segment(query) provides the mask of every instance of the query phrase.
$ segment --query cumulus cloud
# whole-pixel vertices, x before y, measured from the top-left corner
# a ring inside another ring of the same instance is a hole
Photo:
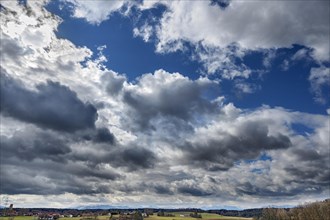
[[[142,16],[135,16],[136,26],[133,31],[133,35],[141,38],[147,42],[155,42],[156,52],[163,53],[169,53],[177,51],[185,52],[190,49],[191,59],[199,61],[203,66],[202,74],[216,74],[225,79],[244,79],[249,78],[255,73],[265,72],[270,66],[271,60],[267,58],[279,48],[290,48],[294,45],[301,45],[305,47],[299,51],[291,58],[283,60],[283,70],[287,70],[292,62],[305,56],[319,63],[323,63],[329,60],[329,43],[328,39],[330,14],[329,13],[329,5],[323,1],[309,1],[305,2],[295,1],[283,1],[279,3],[270,1],[257,2],[227,1],[196,1],[192,2],[180,1],[175,2],[167,1],[145,1],[129,4],[125,1],[115,2],[100,2],[93,3],[68,0],[73,6],[74,16],[84,18],[91,23],[98,24],[103,21],[109,19],[110,14],[115,11],[121,11],[126,3],[128,12],[132,8],[140,10],[138,14],[147,13],[161,6],[165,8],[161,12],[161,17],[156,19],[147,19],[141,22]],[[268,60],[264,70],[254,69],[244,64],[244,58],[252,51],[257,51],[265,54],[265,59]],[[249,89],[245,86],[240,92],[245,93],[255,92],[257,89]]]
[[[196,188],[184,186],[180,187],[179,186],[178,191],[179,193],[186,194],[194,196],[208,196],[212,194],[204,191],[204,190]]]
[[[203,120],[200,116],[215,113],[217,110],[217,104],[209,101],[207,97],[207,91],[209,90],[216,89],[217,82],[211,81],[205,78],[201,78],[195,81],[176,73],[171,74],[163,70],[158,70],[153,74],[145,74],[138,80],[137,84],[127,87],[123,96],[123,101],[129,105],[128,114],[130,118],[136,120],[133,124],[138,124],[142,128],[150,127],[151,120],[156,117],[165,117],[169,119],[173,118],[176,119],[186,121]]]
[[[195,43],[202,41],[207,45],[224,48],[233,43],[238,43],[240,47],[247,49],[273,48],[288,47],[295,43],[301,44],[315,49],[315,57],[322,60],[327,60],[329,55],[327,38],[329,29],[328,24],[329,13],[328,12],[329,5],[324,2],[280,2],[279,4],[269,1],[262,2],[220,1],[211,1],[211,3],[206,1],[196,1],[188,4],[184,1],[174,3],[170,2],[159,2],[169,8],[163,15],[163,18],[158,26],[157,35],[158,40],[157,49],[161,51],[169,50],[168,46],[174,42],[179,42],[185,40]],[[225,6],[223,10],[218,7],[214,7],[214,5]],[[309,19],[308,14],[314,14],[313,19]],[[285,37],[282,36],[285,31]]]
[[[1,163],[2,169],[0,170],[1,176],[1,194],[37,194],[42,195],[70,193],[81,194],[89,194],[106,192],[110,192],[109,186],[105,186],[101,180],[111,181],[121,177],[117,172],[99,163],[98,166],[90,167],[90,161],[96,160],[91,156],[85,160],[76,161],[74,158],[77,150],[87,143],[77,141],[75,134],[69,135],[64,135],[55,131],[46,130],[42,130],[37,127],[23,123],[18,121],[14,122],[16,127],[20,129],[11,135],[13,136],[1,135]],[[9,121],[2,119],[2,126],[6,126]],[[79,147],[75,146],[79,143]]]
[[[309,80],[311,84],[311,90],[315,95],[315,101],[321,103],[325,103],[329,100],[329,96],[328,89],[330,85],[330,68],[323,66],[316,68],[312,68],[310,73]]]
[[[236,129],[233,134],[211,127],[208,132],[204,133],[200,141],[198,140],[194,143],[188,143],[184,148],[187,152],[187,162],[203,167],[206,169],[211,171],[226,170],[233,166],[235,161],[246,159],[254,159],[261,155],[261,151],[290,148],[291,144],[289,137],[281,134],[274,136],[268,134],[268,129],[267,122],[247,121],[238,125],[234,123],[232,124]],[[217,133],[217,136],[213,135]],[[211,136],[213,138],[207,138]]]
[[[126,1],[88,1],[68,0],[64,0],[69,3],[73,4],[73,16],[78,18],[82,18],[86,19],[86,21],[92,24],[99,24],[103,21],[109,19],[110,15],[114,12],[119,10],[128,2]]]
[[[136,147],[135,148],[131,147],[132,148],[122,149],[116,151],[111,154],[115,159],[109,162],[114,166],[117,167],[126,167],[131,171],[133,171],[142,168],[153,168],[156,161],[156,157],[155,154],[151,151],[144,148],[140,148]]]
[[[127,79],[123,76],[111,71],[104,73],[103,77],[102,75],[102,80],[106,83],[103,83],[106,91],[108,94],[113,96],[116,95],[121,92],[124,86],[124,83]]]
[[[154,42],[156,46],[156,52],[163,53],[170,53],[176,51],[184,51],[190,50],[188,54],[192,54],[191,58],[200,62],[203,66],[202,74],[216,74],[225,79],[246,79],[257,73],[266,72],[271,65],[271,59],[267,59],[279,48],[290,48],[296,44],[305,46],[291,58],[284,60],[283,69],[287,70],[292,63],[304,57],[319,63],[323,63],[329,60],[329,24],[330,16],[328,3],[323,1],[318,2],[312,1],[283,1],[279,2],[269,1],[195,1],[191,2],[183,1],[158,1],[152,2],[144,1],[140,7],[142,11],[163,5],[167,8],[158,22],[145,23],[135,28],[134,33],[145,41]],[[264,69],[254,69],[244,64],[244,57],[253,51],[264,53],[267,61]],[[257,91],[249,89],[245,86],[240,92],[250,93]],[[320,97],[316,93],[316,100]]]
[[[3,135],[1,137],[1,144],[4,156],[2,157],[7,158],[12,157],[16,157],[22,160],[31,161],[37,158],[42,158],[45,160],[51,160],[66,163],[64,155],[71,153],[71,148],[66,144],[64,140],[56,138],[48,133],[43,132],[37,133],[32,133],[16,132],[12,137],[8,137]]]
[[[84,103],[78,99],[77,95],[67,87],[63,86],[58,83],[48,81],[47,84],[40,84],[36,87],[37,91],[31,91],[25,88],[18,82],[4,74],[1,74],[1,112],[6,115],[17,118],[24,121],[37,124],[43,127],[48,128],[70,132],[71,131],[75,131],[81,129],[94,128],[96,119],[97,121],[97,110],[93,105]]]
[[[260,90],[260,86],[254,85],[256,84],[248,83],[244,82],[240,80],[236,80],[234,86],[236,90],[236,93],[239,97],[242,94],[249,94],[254,93],[258,90]]]
[[[76,205],[88,201],[101,201],[114,204],[145,204],[155,201],[160,206],[203,206],[227,202],[242,207],[247,207],[268,204],[270,195],[277,202],[287,200],[291,205],[313,199],[325,198],[329,192],[329,137],[328,116],[293,111],[279,107],[262,106],[255,109],[244,109],[227,102],[219,90],[219,82],[206,78],[190,79],[179,73],[170,73],[160,69],[143,75],[131,83],[125,76],[101,66],[102,59],[91,59],[92,52],[88,48],[76,46],[66,39],[58,39],[54,33],[61,20],[43,9],[45,2],[29,1],[27,8],[12,1],[2,1],[1,28],[5,44],[1,44],[1,155],[1,194],[16,196],[15,205],[24,206],[27,200],[33,205],[53,206],[48,202],[57,200],[59,206]],[[213,5],[208,2],[194,1],[189,3],[204,22],[206,11],[215,18],[219,13],[224,15],[245,7],[247,11],[240,16],[249,14],[254,3],[217,1]],[[198,20],[189,17],[190,10],[179,11],[185,7],[192,7],[180,0],[177,6],[169,2],[162,2],[175,11],[166,11],[163,18],[169,29],[175,20],[179,23],[172,36],[181,42],[179,17],[192,28]],[[201,36],[207,39],[202,44],[215,48],[228,46],[224,35],[221,39],[207,35],[207,30],[215,29],[213,25],[222,22],[220,16],[198,32],[185,34],[186,40],[198,42]],[[281,3],[275,6],[270,2],[265,2],[265,12],[274,7],[274,12],[264,15],[271,20],[261,19],[259,10],[251,19],[260,21],[266,28],[283,4],[291,6],[298,3]],[[324,69],[314,69],[309,79],[317,85],[324,85]],[[256,43],[249,28],[241,27],[250,42],[241,42],[235,53]],[[166,46],[171,39],[166,37],[164,30],[159,30],[159,45]],[[276,47],[291,46],[289,31],[288,36],[276,43]],[[271,40],[263,39],[255,45],[259,48],[272,47]],[[91,22],[97,23],[109,16],[107,11],[100,17],[89,18]],[[248,78],[250,73],[238,70],[242,78]],[[87,10],[87,3],[70,1],[75,4],[80,4]],[[307,2],[302,11],[308,11],[307,6],[314,7]],[[303,127],[305,132],[297,131],[296,125]],[[232,71],[226,78],[236,78]],[[148,4],[146,0],[143,4],[146,10]],[[257,22],[256,30],[262,29]],[[302,51],[296,58],[304,56]],[[313,40],[307,46],[313,47]],[[233,35],[235,39],[240,40],[239,36]],[[299,13],[293,7],[293,13]]]

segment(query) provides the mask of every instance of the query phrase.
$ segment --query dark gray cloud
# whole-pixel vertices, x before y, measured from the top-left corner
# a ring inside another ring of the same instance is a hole
[[[23,160],[31,161],[38,158],[44,160],[50,160],[63,163],[66,163],[66,156],[71,152],[71,148],[66,144],[64,140],[55,137],[49,133],[41,132],[32,137],[33,133],[26,134],[19,132],[9,138],[5,136],[1,135],[0,137],[1,149],[2,157],[1,155],[2,163],[5,163],[6,158],[13,157]]]
[[[161,185],[158,185],[154,186],[155,193],[159,194],[172,195],[174,194],[172,190],[169,188],[165,186]]]
[[[28,51],[21,47],[18,43],[18,42],[10,38],[7,34],[3,33],[2,32],[1,41],[0,50],[2,62],[4,62],[7,60],[16,60],[18,65],[20,64],[20,57],[25,55],[28,54]]]
[[[207,139],[207,142],[188,143],[182,148],[184,149],[187,163],[193,164],[204,168],[211,171],[226,170],[233,166],[235,161],[245,159],[254,159],[259,156],[262,151],[266,150],[285,149],[291,146],[291,142],[289,137],[281,134],[274,136],[268,135],[268,127],[265,122],[247,122],[238,128],[239,130],[237,135],[227,134],[224,135],[218,139],[214,138]]]
[[[194,187],[186,186],[182,186],[178,188],[178,192],[184,194],[195,196],[201,196],[199,197],[209,196],[213,194],[209,192],[208,192],[203,189],[196,188]]]
[[[9,136],[1,135],[0,143],[1,149],[0,158],[1,164],[0,175],[1,193],[12,194],[33,194],[48,195],[61,194],[67,192],[77,194],[86,194],[107,193],[111,192],[109,182],[122,178],[123,176],[104,164],[104,160],[98,159],[105,153],[102,151],[96,154],[97,149],[93,150],[94,154],[89,153],[86,157],[80,157],[79,160],[75,159],[81,150],[79,148],[83,147],[89,144],[95,148],[96,141],[86,142],[75,133],[71,134],[49,130],[43,130],[29,124],[26,128],[15,132]],[[101,138],[102,143],[109,143],[107,138]],[[97,129],[90,132],[97,133]],[[105,132],[107,137],[109,133]]]
[[[320,130],[326,116],[301,114],[278,108],[262,107],[256,110],[235,108],[233,104],[225,104],[225,97],[219,97],[219,82],[204,79],[192,80],[177,73],[170,74],[160,69],[153,74],[144,74],[134,82],[128,81],[126,77],[106,69],[102,64],[102,59],[95,61],[87,48],[78,48],[65,39],[58,40],[54,34],[58,22],[35,1],[30,1],[32,14],[23,23],[19,20],[25,16],[9,16],[3,11],[1,29],[4,33],[1,46],[3,69],[1,79],[1,118],[7,122],[1,125],[1,145],[0,194],[23,194],[60,195],[67,192],[79,195],[86,195],[87,201],[91,194],[98,194],[96,198],[109,193],[119,200],[123,198],[146,203],[163,196],[165,205],[189,195],[189,201],[236,201],[237,196],[258,198],[263,197],[262,202],[272,198],[297,198],[312,193],[319,195],[328,189],[330,176],[329,157],[322,149],[329,148],[314,140],[328,140],[325,134],[312,134],[316,130]],[[242,52],[235,45],[227,47],[228,42],[224,42],[225,53],[217,46],[212,48],[208,42],[218,39],[210,31],[212,36],[192,48],[200,54],[195,58],[205,65],[209,73],[230,68],[231,72],[223,73],[226,78],[249,77],[248,68],[232,66],[231,56]],[[291,131],[290,121],[307,121],[312,127],[306,136]],[[214,11],[227,7],[228,0],[214,0],[215,7],[209,7],[210,0],[201,4]],[[96,120],[99,113],[97,125],[116,126],[117,140],[108,127],[96,127]],[[237,88],[253,91],[255,87],[239,82]],[[53,80],[31,88],[29,83],[40,81],[46,78]],[[262,152],[274,158],[266,161],[256,159]],[[5,1],[8,8],[19,9],[15,2]],[[162,2],[169,8],[187,6]],[[167,20],[160,17],[153,25],[157,25]],[[48,198],[40,196],[35,198],[42,203]],[[219,63],[219,56],[230,60]],[[217,122],[227,126],[218,130]],[[175,10],[168,10],[164,16],[171,15]],[[25,195],[15,195],[18,201]],[[11,30],[22,30],[18,35]],[[88,65],[79,65],[84,59]],[[150,34],[147,23],[145,33]],[[251,164],[245,159],[255,159]],[[166,47],[171,44],[158,42]],[[81,101],[90,100],[93,105]],[[167,52],[165,47],[158,52]],[[80,196],[71,196],[78,201]],[[183,12],[191,13],[186,10],[176,10]],[[239,24],[236,29],[241,31]],[[253,39],[250,46],[255,44]]]
[[[238,186],[237,187],[236,192],[240,195],[249,195],[263,197],[282,197],[298,195],[307,192],[306,188],[302,185],[300,185],[297,187],[292,188],[278,185],[272,185],[272,187],[268,186],[261,186],[261,187],[255,184],[251,184],[250,182],[245,182],[245,183]],[[320,193],[321,191],[319,187],[315,188],[313,189],[315,190],[308,192],[311,193]]]
[[[101,78],[105,86],[105,89],[108,94],[112,96],[114,96],[118,94],[123,88],[123,85],[126,80],[126,78],[125,77],[116,75],[112,72],[106,72]]]
[[[4,74],[1,74],[1,104],[0,109],[2,114],[10,116],[26,122],[33,123],[41,127],[62,131],[70,132],[75,131],[80,129],[93,128],[95,127],[95,121],[97,118],[97,110],[93,105],[83,103],[77,96],[77,94],[72,91],[67,87],[55,82],[49,81],[45,84],[40,84],[36,87],[37,91],[29,90],[17,81]]]
[[[116,139],[114,135],[110,132],[108,128],[102,127],[103,128],[98,128],[90,130],[87,130],[80,133],[77,133],[77,136],[81,135],[83,139],[97,143],[107,143],[111,145],[113,145],[116,143]]]
[[[290,177],[288,181],[300,184],[304,184],[306,186],[311,186],[308,188],[328,187],[330,184],[330,173],[329,154],[321,154],[311,147],[310,149],[293,149],[287,153],[294,159],[295,163],[286,163],[283,169],[287,174]]]
[[[93,167],[89,166],[90,161],[95,160],[91,155],[88,160],[82,161],[73,161],[72,158],[73,151],[65,146],[60,146],[56,143],[63,143],[63,141],[56,140],[48,134],[43,135],[47,140],[41,140],[41,135],[23,140],[18,137],[10,138],[1,136],[1,153],[0,157],[1,161],[0,177],[1,185],[1,193],[12,194],[41,194],[48,195],[61,194],[67,192],[77,194],[86,194],[107,193],[111,192],[109,185],[110,182],[122,178],[123,176],[108,168],[101,163]],[[53,142],[43,143],[46,145],[42,146],[38,142],[50,140]]]
[[[298,160],[305,161],[318,161],[324,158],[325,155],[321,155],[314,149],[292,149],[291,152],[296,156]]]
[[[130,171],[134,171],[140,169],[145,169],[154,167],[155,164],[157,160],[156,155],[151,151],[147,149],[138,147],[132,147],[130,148],[120,149],[120,148],[111,153],[111,157],[112,159],[108,162],[112,165],[116,167],[125,167]]]
[[[90,151],[78,151],[70,155],[69,159],[72,161],[81,162],[85,162],[91,168],[97,168],[101,164],[107,164],[113,166],[111,167],[119,168],[121,167],[126,169],[126,171],[132,172],[137,171],[141,169],[148,169],[154,167],[158,159],[155,153],[145,148],[139,147],[128,147],[124,146],[116,145],[110,147],[109,148],[107,144],[105,147],[101,145],[101,148]]]
[[[201,97],[201,93],[200,89],[196,86],[191,87],[187,86],[183,86],[180,88],[174,88],[171,90],[165,90],[161,91],[153,97],[149,97],[152,99],[145,99],[146,97],[141,96],[132,92],[126,92],[124,97],[124,101],[138,111],[142,117],[149,118],[158,114],[161,114],[165,116],[172,116],[186,120],[192,117],[194,113],[211,111],[212,107],[214,107],[211,103]]]
[[[204,82],[198,81],[194,81],[183,78],[176,79],[174,75],[166,72],[156,72],[155,75],[147,75],[137,83],[141,90],[151,90],[151,92],[143,93],[137,90],[126,90],[123,95],[123,100],[131,109],[127,112],[130,122],[130,126],[137,125],[137,129],[156,128],[151,125],[151,120],[157,120],[154,118],[160,118],[165,117],[168,123],[185,124],[191,122],[197,122],[203,120],[203,117],[217,112],[218,108],[216,104],[207,99],[207,93],[218,93],[217,84],[214,82],[208,81]],[[173,81],[173,82],[162,85],[161,82],[167,79]],[[150,87],[150,86],[153,82],[156,86]],[[177,127],[184,127],[184,125],[180,125]],[[146,83],[147,79],[151,84]],[[158,86],[155,84],[161,84]]]
[[[104,152],[95,155],[89,154],[84,157],[79,157],[79,151],[73,151],[69,145],[76,142],[72,141],[69,136],[59,136],[55,133],[34,131],[31,127],[30,131],[18,132],[11,137],[2,136],[0,141],[1,145],[1,163],[12,165],[18,167],[23,166],[26,168],[36,169],[35,165],[41,165],[37,167],[40,172],[48,169],[52,170],[56,167],[60,170],[65,169],[67,173],[68,173],[81,178],[88,177],[95,177],[101,179],[113,180],[119,177],[117,173],[107,171],[102,168],[102,164],[104,163],[107,156]],[[75,161],[75,164],[70,164]],[[99,158],[100,156],[103,160]]]
[[[98,128],[96,133],[94,141],[95,140],[97,142],[107,142],[113,144],[115,140],[115,138],[113,134],[111,133],[110,132],[107,128]]]
[[[65,169],[66,167],[59,164],[49,164],[45,163],[40,165],[34,170],[30,170],[31,166],[23,167],[4,166],[1,170],[1,185],[0,189],[1,193],[10,194],[26,194],[49,195],[57,195],[65,193],[84,194],[112,193],[110,187],[103,182],[97,179],[89,177],[89,173],[86,173],[82,176],[77,176],[69,170]],[[107,184],[110,179],[109,179],[105,179]],[[56,168],[60,170],[55,170]]]

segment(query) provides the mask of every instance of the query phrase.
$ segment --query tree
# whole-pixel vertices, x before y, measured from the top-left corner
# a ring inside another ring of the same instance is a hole
[[[137,211],[137,213],[136,211],[133,215],[133,220],[143,220],[143,217],[141,213]]]

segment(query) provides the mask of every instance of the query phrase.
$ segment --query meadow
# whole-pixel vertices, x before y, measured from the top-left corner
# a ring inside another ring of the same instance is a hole
[[[202,217],[201,219],[200,218],[184,217],[179,216],[182,215],[189,215],[189,213],[181,212],[173,212],[175,213],[170,213],[176,216],[170,217],[157,216],[156,214],[152,215],[145,219],[148,220],[252,220],[252,218],[246,218],[234,217],[224,216],[216,214],[208,213],[201,213]]]

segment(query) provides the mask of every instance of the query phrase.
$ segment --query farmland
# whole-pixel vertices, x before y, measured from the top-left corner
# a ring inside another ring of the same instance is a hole
[[[172,217],[166,217],[154,215],[152,215],[147,218],[149,220],[198,220],[199,218],[186,217],[182,217],[182,215],[189,215],[189,213],[173,212],[175,213],[170,213],[176,216]],[[223,216],[215,214],[209,213],[201,213],[202,217],[201,220],[249,220],[253,218],[245,218],[235,217]]]
[[[173,212],[169,214],[173,214],[175,216],[157,216],[157,214],[151,215],[148,217],[143,219],[148,220],[197,220],[200,218],[196,218],[188,217],[190,213],[186,212]],[[201,213],[202,216],[201,220],[250,220],[253,218],[245,218],[235,217],[225,216],[209,213]],[[14,220],[36,220],[39,219],[35,216],[16,216],[15,215]],[[80,217],[71,217],[73,218],[66,217],[62,217],[64,218],[59,218],[59,220],[79,220],[82,218]],[[97,219],[100,220],[108,220],[110,216],[98,216]],[[0,217],[0,220],[9,220],[9,217]],[[119,217],[115,215],[114,217]]]

